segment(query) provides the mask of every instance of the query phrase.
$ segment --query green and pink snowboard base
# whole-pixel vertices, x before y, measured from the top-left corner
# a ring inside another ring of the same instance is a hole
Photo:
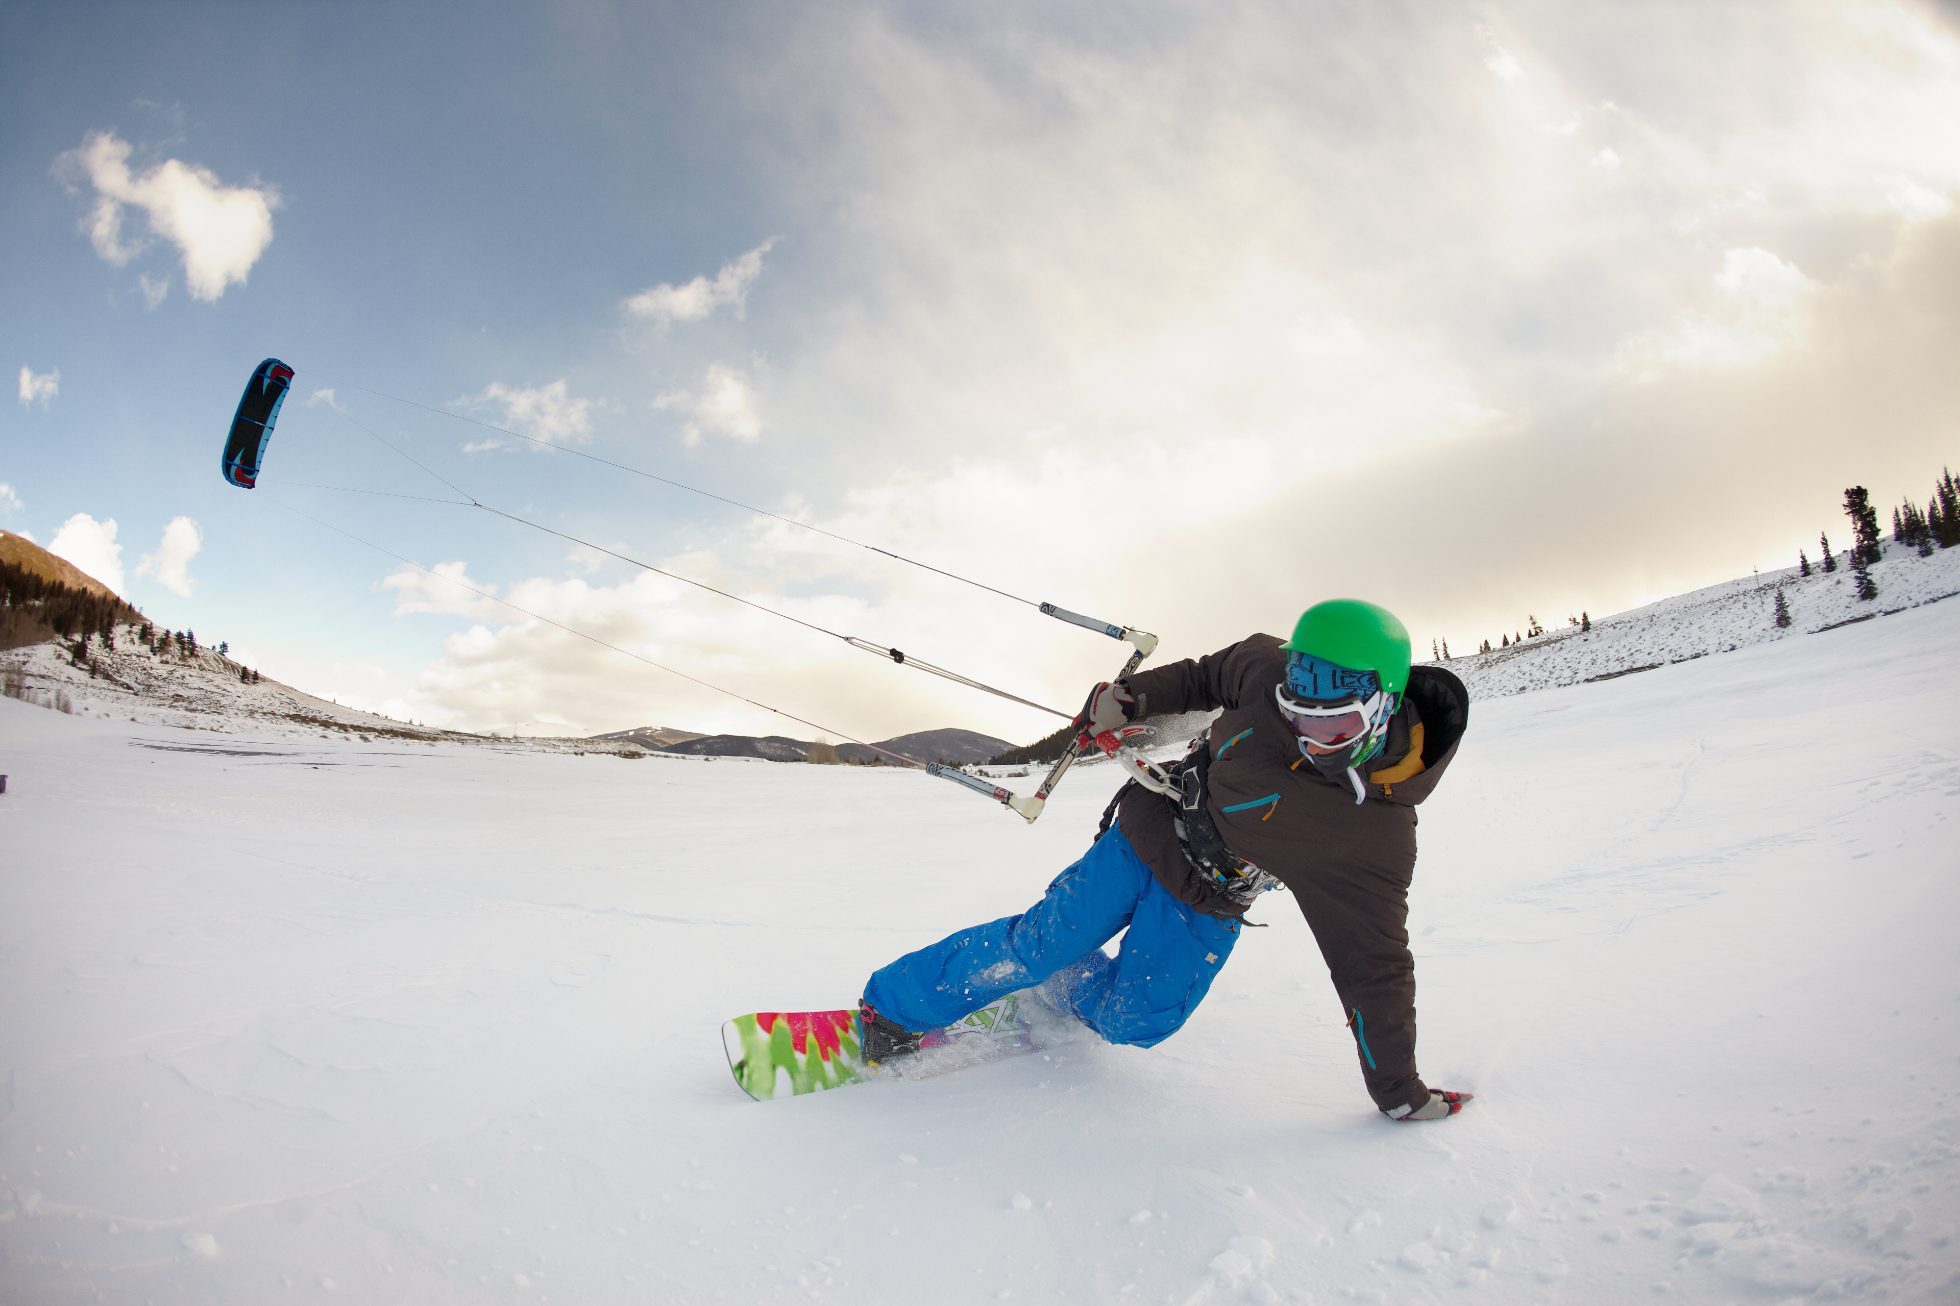
[[[1018,995],[1010,994],[947,1028],[927,1032],[919,1051],[892,1064],[872,1068],[864,1062],[858,1014],[854,1009],[799,1012],[763,1012],[741,1015],[723,1024],[723,1045],[736,1082],[751,1098],[761,1101],[816,1092],[882,1078],[921,1078],[1035,1050],[1028,1023],[1020,1016]]]

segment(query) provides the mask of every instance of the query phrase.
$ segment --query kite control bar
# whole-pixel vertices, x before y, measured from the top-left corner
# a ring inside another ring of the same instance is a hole
[[[995,799],[1032,823],[1038,818],[1055,787],[1084,750],[1081,737],[1072,738],[1032,795],[1021,797],[987,779],[939,763],[927,765],[927,773],[953,781]],[[1129,676],[1155,649],[1159,641],[1155,634],[1098,620],[1042,603],[1039,610],[1048,615],[1132,644],[1133,650],[1113,680]],[[1098,739],[1098,744],[1141,784],[1161,792],[1171,792],[1171,782],[1161,769],[1123,744],[1118,736],[1106,734]]]

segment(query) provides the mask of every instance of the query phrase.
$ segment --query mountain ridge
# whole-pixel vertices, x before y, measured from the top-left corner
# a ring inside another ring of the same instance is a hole
[[[839,762],[858,764],[879,763],[894,754],[923,761],[962,765],[989,762],[1012,746],[1006,740],[959,728],[943,728],[907,733],[867,745],[849,741],[828,746]],[[826,745],[778,735],[756,736],[719,734],[693,736],[649,750],[685,756],[757,757],[773,761],[811,761],[813,753],[821,760]],[[594,739],[619,739],[643,732],[614,732]]]
[[[0,528],[0,562],[17,566],[45,580],[54,581],[126,604],[126,599],[104,583],[73,564],[23,536]]]

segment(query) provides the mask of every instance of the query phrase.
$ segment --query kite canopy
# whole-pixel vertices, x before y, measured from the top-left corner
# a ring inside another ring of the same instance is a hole
[[[294,377],[294,371],[278,359],[268,358],[258,365],[247,384],[235,414],[222,455],[221,468],[226,481],[240,488],[253,489],[260,470],[265,450],[283,401]]]

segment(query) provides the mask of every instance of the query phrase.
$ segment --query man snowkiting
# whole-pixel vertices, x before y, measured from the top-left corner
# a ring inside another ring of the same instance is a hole
[[[1385,1116],[1406,1122],[1453,1116],[1472,1095],[1428,1088],[1416,1071],[1413,961],[1406,932],[1407,898],[1416,856],[1415,808],[1437,785],[1467,726],[1468,692],[1446,669],[1411,665],[1409,636],[1396,616],[1370,602],[1335,598],[1306,609],[1287,641],[1259,633],[1214,653],[1096,685],[1073,724],[1083,745],[1112,752],[1133,723],[1149,716],[1223,709],[1186,758],[1168,768],[1176,791],[1167,796],[1131,780],[1110,803],[1097,841],[1024,913],[964,929],[875,971],[864,990],[861,1012],[865,1058],[879,1064],[912,1054],[923,1037],[1014,991],[1031,987],[1113,1043],[1150,1047],[1173,1034],[1196,1009],[1238,942],[1247,908],[1265,890],[1291,890],[1321,949],[1354,1040],[1366,1089]],[[1124,937],[1113,958],[1102,947],[1121,931]]]

